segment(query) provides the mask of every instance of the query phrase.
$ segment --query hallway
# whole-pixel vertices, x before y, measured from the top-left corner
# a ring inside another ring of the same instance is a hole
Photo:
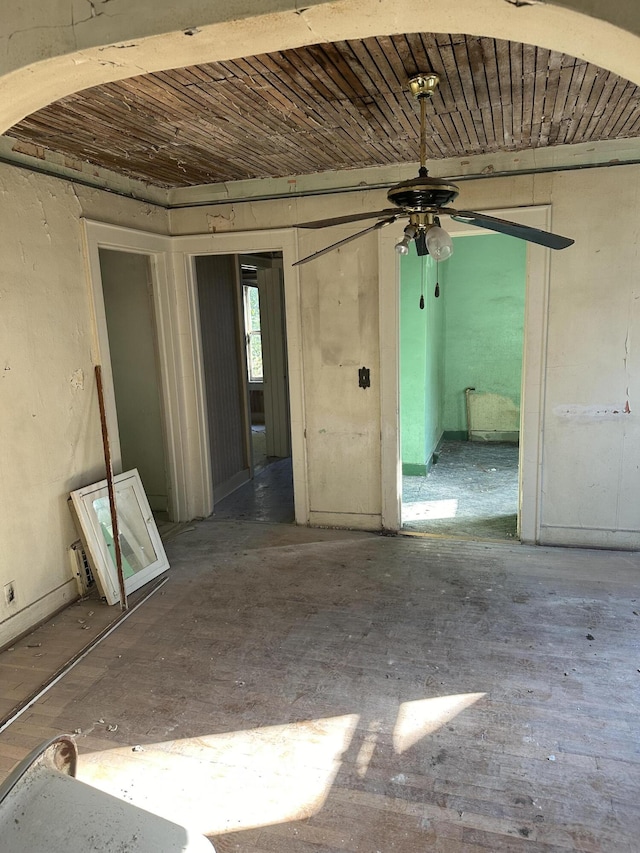
[[[212,519],[217,521],[228,520],[236,520],[281,523],[293,523],[295,519],[293,492],[292,461],[290,457],[262,465],[256,472],[254,478],[243,485],[215,505]]]

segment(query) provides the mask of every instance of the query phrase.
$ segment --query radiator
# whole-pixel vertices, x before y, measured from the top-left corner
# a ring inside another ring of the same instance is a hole
[[[503,441],[518,442],[520,425],[520,408],[511,398],[492,393],[483,392],[474,388],[469,387],[465,389],[465,396],[468,439],[474,441]]]

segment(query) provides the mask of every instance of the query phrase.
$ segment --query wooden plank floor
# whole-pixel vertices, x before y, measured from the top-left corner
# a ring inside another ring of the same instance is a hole
[[[108,606],[94,583],[87,594],[24,636],[9,645],[0,652],[0,728],[26,702],[34,695],[62,669],[119,620],[123,615],[119,605]],[[185,523],[173,523],[156,519],[158,530],[165,544],[188,528]],[[149,593],[155,584],[150,584],[128,596],[129,608],[133,610]],[[4,769],[0,755],[0,773]]]
[[[2,772],[46,737],[79,729],[80,778],[199,830],[213,840],[219,853],[381,853],[521,851],[635,853],[640,849],[640,592],[640,558],[633,554],[349,534],[266,524],[205,521],[167,545],[172,567],[168,583],[0,736]]]
[[[7,647],[0,655],[0,727],[12,717],[18,709],[34,695],[73,659],[80,655],[123,616],[120,606],[108,606],[95,587],[90,594],[77,601]],[[133,609],[148,593],[153,584],[149,584],[147,588],[128,596],[129,608]]]

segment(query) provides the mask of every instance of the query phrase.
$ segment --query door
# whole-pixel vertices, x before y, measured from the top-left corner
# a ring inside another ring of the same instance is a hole
[[[239,261],[235,255],[199,256],[195,258],[201,340],[214,503],[219,501],[251,478],[250,430],[243,329]]]
[[[269,457],[285,458],[291,455],[290,424],[290,415],[288,390],[286,339],[284,316],[284,289],[282,263],[281,259],[274,259],[273,264],[270,268],[257,268],[257,279],[260,295],[261,315],[264,319],[262,331],[264,371],[264,404],[266,435],[266,452]]]

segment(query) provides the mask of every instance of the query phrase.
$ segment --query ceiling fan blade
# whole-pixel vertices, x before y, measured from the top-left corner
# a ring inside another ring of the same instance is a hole
[[[399,210],[395,209],[388,209],[372,212],[366,212],[330,218],[298,224],[296,227],[303,228],[321,228],[369,219],[375,218],[379,219],[393,215],[399,215]]]
[[[293,263],[292,266],[297,266],[315,259],[344,245],[366,234],[379,229],[394,222],[402,214],[394,211],[394,215],[384,220],[378,222],[358,232],[332,244],[312,254]]]
[[[574,240],[556,234],[483,214],[467,211],[456,211],[449,214],[453,220],[463,223],[481,227],[541,245],[553,249],[562,249],[574,244]]]

